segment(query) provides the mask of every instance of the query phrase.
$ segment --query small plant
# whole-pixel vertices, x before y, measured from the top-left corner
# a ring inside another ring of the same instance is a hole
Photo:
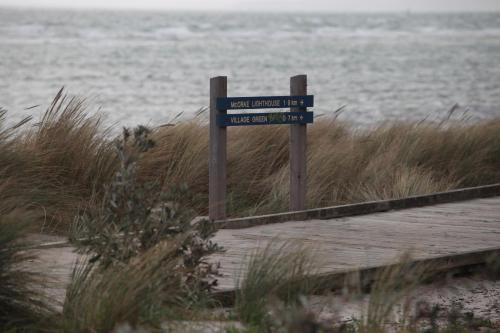
[[[294,304],[289,304],[279,303],[272,306],[269,314],[268,323],[268,331],[274,333],[321,333],[332,332],[318,320],[316,313],[308,308],[307,300],[303,297],[300,297],[298,302],[294,302]]]
[[[371,288],[369,301],[366,309],[362,317],[358,322],[358,328],[360,333],[381,333],[387,331],[387,323],[392,320],[398,323],[402,330],[407,330],[411,331],[415,325],[412,315],[410,306],[411,300],[410,296],[417,286],[428,278],[430,270],[428,264],[411,262],[410,253],[405,253],[399,260],[399,264],[391,265],[377,271],[374,278],[375,280]],[[401,305],[401,314],[396,316],[396,309],[397,305]],[[394,317],[400,317],[395,321]]]
[[[270,301],[282,303],[286,306],[299,304],[301,296],[312,292],[319,286],[307,277],[315,272],[315,265],[310,252],[302,246],[289,243],[278,244],[272,241],[263,249],[254,253],[250,256],[244,271],[243,279],[237,283],[239,289],[236,298],[235,309],[241,321],[257,328],[264,326],[269,319],[269,313],[270,309],[268,305]]]
[[[175,201],[177,192],[185,189],[162,193],[155,182],[141,182],[137,176],[137,163],[143,153],[155,145],[149,137],[150,131],[144,127],[139,127],[132,132],[124,130],[122,140],[115,142],[120,166],[112,182],[107,186],[101,208],[96,211],[89,211],[77,219],[73,238],[80,250],[91,257],[82,268],[76,268],[73,277],[73,281],[68,290],[64,307],[63,322],[64,332],[83,332],[87,331],[108,332],[120,323],[159,325],[161,321],[193,311],[202,302],[210,301],[210,291],[216,283],[217,266],[207,261],[206,256],[222,249],[210,240],[215,231],[214,226],[206,220],[192,222],[193,214]]]
[[[206,219],[192,224],[193,212],[185,209],[175,201],[177,192],[173,189],[169,193],[161,192],[157,182],[141,183],[137,177],[137,162],[143,153],[155,145],[149,138],[149,129],[141,126],[134,130],[133,135],[125,128],[122,140],[116,142],[116,149],[120,163],[120,167],[110,185],[107,186],[101,210],[86,213],[77,220],[77,232],[74,238],[80,245],[83,251],[92,255],[90,262],[98,262],[103,269],[116,264],[126,263],[132,258],[150,249],[162,241],[173,241],[179,243],[178,256],[183,260],[178,269],[186,278],[186,285],[193,288],[211,289],[216,280],[209,281],[206,277],[216,273],[216,267],[203,259],[210,254],[220,250],[219,246],[210,240],[216,230]]]

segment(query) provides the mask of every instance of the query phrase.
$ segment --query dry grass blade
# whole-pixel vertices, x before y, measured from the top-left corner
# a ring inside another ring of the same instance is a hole
[[[267,305],[270,300],[276,299],[287,304],[298,302],[300,296],[313,292],[318,286],[308,278],[316,273],[316,264],[311,251],[303,246],[285,242],[271,241],[266,247],[251,254],[242,272],[242,276],[237,283],[239,287],[236,298],[236,310],[241,321],[259,327],[266,318],[269,310]]]

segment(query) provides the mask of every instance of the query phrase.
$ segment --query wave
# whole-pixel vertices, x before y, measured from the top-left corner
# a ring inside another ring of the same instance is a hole
[[[159,28],[151,32],[151,37],[163,38],[167,37],[168,38],[172,37],[177,38],[195,37],[200,35],[201,34],[193,30],[188,26],[187,25],[185,26],[179,26],[165,27]]]
[[[46,28],[43,24],[17,24],[15,25],[11,25],[0,27],[0,35],[5,36],[28,37],[35,37],[39,36],[45,32]]]

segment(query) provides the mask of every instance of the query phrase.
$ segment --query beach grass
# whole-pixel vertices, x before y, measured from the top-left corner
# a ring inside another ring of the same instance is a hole
[[[218,308],[211,298],[201,299],[181,286],[191,279],[204,260],[196,254],[193,267],[184,265],[195,251],[184,250],[186,235],[155,242],[122,261],[102,267],[88,263],[75,269],[61,313],[55,314],[44,306],[43,297],[30,287],[42,278],[17,268],[31,258],[17,248],[21,237],[31,231],[68,233],[74,224],[75,216],[101,216],[99,211],[103,206],[116,204],[113,188],[122,183],[127,164],[117,156],[115,130],[104,127],[98,115],[93,114],[83,99],[66,97],[61,91],[38,123],[26,119],[8,127],[5,112],[0,113],[3,128],[0,132],[0,304],[2,308],[2,330],[19,331],[89,332],[111,332],[123,323],[156,331],[164,321],[183,319],[190,320],[219,318],[211,309]],[[496,118],[472,123],[449,119],[443,122],[394,122],[363,129],[337,120],[319,120],[308,128],[308,207],[317,207],[430,193],[452,189],[500,182],[500,119]],[[364,318],[347,331],[337,327],[325,328],[303,308],[303,296],[315,291],[317,281],[307,279],[318,268],[305,249],[296,246],[272,244],[251,256],[239,283],[241,287],[230,315],[248,326],[248,332],[303,332],[303,323],[311,324],[313,332],[384,332],[385,321],[405,292],[421,280],[423,273],[416,268],[403,265],[392,271],[384,271],[373,287],[371,302]],[[283,125],[230,129],[228,145],[228,207],[231,217],[285,211],[288,205],[288,128]],[[134,184],[155,183],[158,193],[146,193],[156,205],[160,193],[175,191],[181,210],[193,210],[199,215],[207,214],[208,192],[208,126],[202,121],[195,119],[149,130],[151,147],[140,152],[134,162],[134,176],[128,180]],[[145,206],[146,217],[157,207],[140,201],[140,191],[119,197],[124,207],[130,198]],[[467,327],[453,321],[453,327],[469,332]],[[202,245],[197,238],[190,237],[189,244]],[[183,249],[184,267],[179,256],[179,247]],[[417,332],[410,327],[401,332]],[[121,150],[129,149],[125,140]],[[119,226],[119,217],[111,220]]]
[[[0,117],[2,129],[0,137],[0,198],[5,201],[12,201],[14,206],[19,201],[27,204],[31,212],[38,215],[35,230],[45,232],[67,232],[77,211],[88,209],[104,191],[103,185],[110,180],[116,168],[116,158],[111,141],[108,137],[107,129],[103,127],[98,117],[89,115],[85,109],[85,102],[81,99],[67,97],[60,91],[39,121],[25,121],[20,125],[8,126],[5,112]]]
[[[396,198],[500,182],[500,118],[473,122],[448,120],[441,122],[392,122],[361,128],[339,120],[322,117],[308,128],[308,180],[307,207],[314,208],[373,200]],[[6,113],[2,114],[3,129],[0,136],[0,177],[2,181],[0,197],[8,201],[12,198],[21,198],[30,203],[31,209],[39,215],[37,229],[46,232],[67,233],[76,214],[91,209],[100,201],[118,166],[113,141],[118,136],[117,129],[106,128],[100,118],[83,99],[66,97],[61,90],[39,122],[29,121],[14,127],[6,127]],[[287,126],[232,127],[228,132],[228,215],[234,217],[287,211],[289,196],[289,130]],[[208,125],[198,118],[168,126],[153,128],[151,137],[155,145],[142,155],[138,165],[138,173],[141,180],[158,182],[160,191],[182,188],[182,204],[200,216],[208,213]]]
[[[163,243],[141,254],[126,264],[113,266],[103,269],[89,262],[77,263],[73,271],[71,282],[67,289],[62,313],[58,321],[58,332],[111,332],[118,324],[127,323],[134,326],[143,325],[154,327],[159,327],[162,320],[166,320],[175,310],[180,308],[183,301],[179,277],[175,274],[177,243]]]
[[[338,121],[319,120],[308,128],[308,180],[307,207],[313,208],[382,199],[399,198],[465,187],[496,183],[500,181],[500,118],[475,123],[455,122],[436,123],[398,122],[360,129]],[[230,216],[240,216],[288,211],[289,194],[289,129],[285,126],[252,127],[232,128],[228,131],[228,212]],[[208,127],[196,120],[168,127],[158,129],[154,135],[156,146],[144,156],[141,166],[141,172],[144,177],[160,179],[164,187],[185,184],[189,190],[186,202],[200,214],[207,214],[208,190]]]
[[[295,243],[271,241],[267,246],[250,254],[245,265],[242,270],[242,275],[236,283],[239,287],[236,294],[235,311],[239,320],[247,325],[256,329],[262,329],[268,322],[269,303],[276,301],[289,305],[298,304],[301,296],[313,293],[319,286],[319,282],[308,278],[317,273],[318,264],[312,251],[303,245]]]

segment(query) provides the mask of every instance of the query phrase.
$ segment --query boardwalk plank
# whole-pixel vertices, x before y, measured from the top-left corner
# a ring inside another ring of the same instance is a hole
[[[300,221],[266,225],[243,229],[229,230],[219,230],[215,239],[225,247],[226,252],[212,258],[221,262],[223,277],[220,282],[220,289],[236,287],[234,277],[242,274],[243,263],[252,251],[262,248],[269,242],[299,242],[310,245],[320,262],[319,270],[323,272],[332,272],[395,263],[405,251],[409,251],[414,259],[424,259],[496,248],[500,248],[500,197],[481,199],[394,211],[337,219]]]
[[[271,224],[242,229],[223,229],[218,231],[214,240],[225,248],[225,252],[214,255],[210,260],[220,262],[222,276],[219,282],[220,290],[235,289],[237,278],[243,274],[245,262],[254,251],[264,247],[270,242],[295,242],[310,247],[317,260],[319,273],[334,273],[349,270],[362,269],[395,263],[405,251],[409,251],[416,260],[434,258],[446,255],[459,255],[470,252],[477,252],[496,248],[500,250],[500,197],[480,199],[364,215],[325,220],[315,220],[299,221]],[[52,276],[58,281],[48,292],[61,303],[64,297],[64,291],[74,263],[78,256],[72,252],[72,247],[38,249],[39,258],[35,266]]]

